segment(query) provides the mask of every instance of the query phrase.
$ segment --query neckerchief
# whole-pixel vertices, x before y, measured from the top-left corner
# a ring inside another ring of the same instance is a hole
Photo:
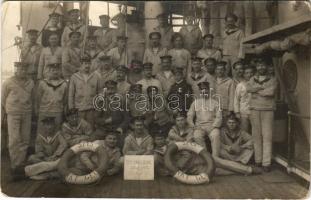
[[[52,87],[54,91],[59,87],[66,81],[63,80],[58,80],[58,82],[50,82],[51,80],[46,79],[42,80],[45,82],[47,86]]]

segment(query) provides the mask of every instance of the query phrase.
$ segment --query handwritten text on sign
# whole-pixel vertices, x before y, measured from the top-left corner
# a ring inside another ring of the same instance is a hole
[[[153,155],[126,155],[124,158],[124,179],[127,180],[154,180],[154,159]]]

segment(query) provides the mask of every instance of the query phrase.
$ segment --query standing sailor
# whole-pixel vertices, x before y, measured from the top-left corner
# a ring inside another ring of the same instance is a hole
[[[145,63],[149,62],[153,64],[153,70],[152,74],[155,75],[161,70],[161,64],[160,66],[161,61],[160,57],[166,55],[167,55],[167,49],[161,46],[160,39],[161,41],[161,34],[158,32],[151,32],[149,35],[149,47],[147,48],[146,49],[144,54],[143,63]]]
[[[96,37],[94,36],[88,36],[87,41],[87,47],[84,53],[91,57],[91,70],[92,72],[96,70],[98,68],[99,64],[99,57],[105,55],[105,52],[100,49],[97,43]]]
[[[188,12],[185,16],[185,20],[187,24],[180,29],[179,33],[183,36],[184,40],[184,47],[190,52],[192,56],[195,56],[196,55],[198,50],[202,48],[203,41],[202,40],[202,33],[198,25],[194,24],[195,19],[192,15],[192,13]]]
[[[21,62],[15,62],[15,67],[16,71],[14,76],[4,81],[2,88],[1,105],[3,112],[7,114],[8,132],[8,146],[11,164],[12,173],[15,174],[16,170],[23,165],[26,160],[27,151],[29,146],[31,135],[31,123],[32,103],[34,83],[27,75],[29,65]]]
[[[161,38],[161,45],[166,48],[169,49],[172,47],[171,40],[172,37],[174,33],[173,28],[172,26],[168,24],[168,14],[164,13],[157,15],[157,19],[159,24],[156,28],[155,26],[154,30],[155,32],[159,32],[160,33],[162,37]]]
[[[117,36],[117,46],[113,48],[108,51],[107,55],[111,57],[112,61],[113,68],[115,68],[119,65],[123,65],[127,66],[128,63],[127,58],[128,53],[127,42],[128,37],[122,36]]]
[[[108,51],[116,46],[116,37],[118,36],[116,32],[116,31],[109,27],[109,21],[110,17],[107,15],[99,15],[100,23],[102,27],[96,30],[93,35],[97,38],[97,43],[99,47],[103,52],[107,53]]]
[[[60,46],[61,46],[61,42],[62,32],[63,31],[62,28],[59,27],[59,24],[61,15],[57,13],[54,12],[49,15],[49,26],[46,27],[42,32],[42,45],[43,47],[47,47],[49,44],[49,38],[51,34],[55,34],[57,35],[59,39],[57,45]]]
[[[55,33],[50,33],[48,39],[48,46],[42,49],[42,52],[40,56],[38,71],[38,80],[46,78],[47,72],[47,67],[46,67],[52,57],[55,57],[60,60],[62,59],[62,47],[58,46],[60,39],[57,33],[53,32]]]
[[[228,63],[228,67],[227,72],[229,73],[233,64],[241,57],[241,46],[242,48],[241,42],[244,37],[244,32],[238,27],[236,25],[238,18],[236,15],[232,14],[228,14],[225,18],[226,26],[223,43],[223,56],[224,60]]]
[[[86,25],[83,24],[79,19],[80,16],[79,9],[72,9],[68,11],[69,19],[69,20],[67,24],[64,29],[61,40],[62,47],[65,47],[69,45],[71,41],[70,38],[70,33],[73,32],[80,32],[81,34],[81,36],[79,41],[79,45],[81,48],[83,40],[87,30]]]
[[[222,56],[220,50],[216,48],[214,48],[213,44],[214,36],[211,34],[207,34],[203,36],[203,40],[204,44],[203,48],[198,51],[197,55],[198,57],[202,57],[204,60],[208,58],[213,58],[218,62],[221,60]]]
[[[38,33],[40,31],[33,29],[31,29],[26,31],[29,40],[29,44],[23,46],[21,53],[21,60],[29,65],[27,74],[30,76],[33,81],[36,81],[37,77],[39,61],[42,48],[42,46],[41,45],[37,43]]]
[[[81,53],[81,49],[79,45],[81,34],[80,32],[71,32],[69,35],[70,41],[70,45],[64,48],[62,55],[62,74],[64,78],[64,79],[68,81],[70,79],[71,75],[78,71],[81,65],[80,61]]]
[[[59,59],[55,57],[52,57],[47,64],[46,70],[47,72],[47,77],[39,82],[36,98],[36,111],[38,112],[38,116],[37,133],[42,133],[43,129],[43,125],[41,122],[44,118],[49,117],[53,117],[55,121],[55,125],[57,130],[59,130],[63,121],[63,116],[67,103],[67,84],[61,77],[61,63]]]

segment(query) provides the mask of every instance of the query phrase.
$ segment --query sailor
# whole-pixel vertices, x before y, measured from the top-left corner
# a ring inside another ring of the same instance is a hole
[[[139,60],[132,60],[130,65],[129,67],[129,71],[127,79],[130,84],[132,85],[136,83],[142,79],[143,77],[143,63]]]
[[[232,112],[231,115],[227,118],[225,127],[221,129],[220,139],[221,143],[220,153],[220,157],[216,158],[215,161],[217,166],[229,171],[246,175],[255,174],[259,174],[263,171],[258,167],[249,165],[249,162],[254,152],[253,146],[253,142],[250,135],[244,131],[239,128],[239,120]]]
[[[26,31],[29,42],[28,44],[23,45],[21,52],[21,60],[23,60],[23,62],[28,63],[28,70],[27,74],[30,76],[33,81],[36,81],[37,79],[38,68],[40,56],[41,55],[42,47],[41,45],[37,43],[38,36],[38,32],[40,31],[34,29],[30,29]]]
[[[166,55],[160,57],[161,61],[161,71],[156,75],[156,79],[157,79],[161,82],[163,91],[163,93],[165,96],[166,97],[168,95],[170,87],[175,83],[175,76],[173,72],[172,63],[172,56],[168,55]]]
[[[42,50],[40,57],[38,71],[38,80],[46,78],[47,72],[48,71],[46,66],[47,66],[51,57],[57,57],[61,62],[62,56],[62,51],[63,49],[58,44],[60,40],[59,36],[56,32],[51,33],[53,32],[49,33],[47,46],[44,48]]]
[[[184,17],[187,24],[180,29],[179,33],[183,36],[184,40],[184,47],[190,52],[192,56],[195,56],[196,55],[198,50],[202,48],[203,41],[202,38],[202,33],[198,25],[194,24],[195,18],[193,17],[193,13],[189,12],[187,12]]]
[[[97,43],[99,47],[102,51],[106,53],[111,49],[115,47],[117,42],[116,40],[117,35],[115,30],[109,27],[109,23],[110,17],[107,15],[101,15],[99,16],[101,27],[102,28],[97,29],[94,33],[93,35],[97,38]]]
[[[192,69],[191,73],[188,73],[187,81],[192,87],[192,89],[194,96],[198,96],[200,95],[200,91],[198,87],[198,83],[206,81],[209,82],[209,85],[212,90],[215,88],[214,78],[207,73],[207,72],[203,70],[202,65],[202,58],[198,57],[192,57],[191,65]],[[209,95],[213,95],[213,92],[212,94]]]
[[[141,84],[142,86],[142,92],[145,94],[147,94],[147,88],[150,86],[156,86],[159,90],[160,93],[163,94],[162,90],[163,91],[161,82],[157,79],[153,78],[152,74],[153,64],[151,63],[144,63],[143,66],[143,79],[137,82],[137,84]]]
[[[78,9],[72,9],[67,12],[69,17],[69,20],[64,28],[64,29],[61,40],[62,47],[66,47],[67,46],[72,42],[70,38],[70,33],[73,32],[79,32],[81,33],[81,37],[79,39],[79,46],[82,47],[82,43],[87,30],[86,25],[85,25],[79,20],[80,16],[80,10]]]
[[[150,136],[148,132],[144,127],[144,117],[138,116],[134,118],[133,119],[134,127],[134,131],[129,131],[124,143],[123,152],[124,155],[153,155],[153,147],[154,149],[153,140],[151,136]]]
[[[182,35],[178,33],[174,33],[171,39],[172,43],[172,47],[168,52],[168,54],[172,56],[172,66],[175,67],[183,67],[185,73],[191,72],[191,56],[190,52],[186,49],[184,47],[184,41]]]
[[[99,66],[97,70],[94,72],[97,73],[99,75],[100,79],[100,91],[103,87],[104,89],[105,82],[109,80],[114,80],[115,82],[117,74],[115,68],[112,67],[112,64],[111,57],[106,55],[101,55],[99,58]]]
[[[61,77],[61,64],[60,60],[56,57],[51,57],[46,67],[47,69],[47,77],[39,82],[36,94],[36,110],[38,114],[38,118],[37,131],[38,133],[42,132],[42,125],[41,120],[47,117],[54,117],[55,125],[56,130],[59,130],[63,121],[63,115],[65,110],[67,106],[67,92],[68,86],[66,82]]]
[[[250,106],[251,116],[250,116],[252,128],[252,135],[254,144],[255,156],[255,162],[257,166],[262,166],[265,172],[270,171],[272,154],[272,138],[274,117],[275,103],[275,95],[277,84],[275,77],[271,77],[267,72],[267,61],[264,57],[257,60],[256,67],[257,73],[248,82],[246,87],[247,91],[251,93]]]
[[[161,61],[160,57],[166,55],[167,55],[167,49],[161,46],[161,34],[158,32],[151,32],[149,35],[149,46],[145,50],[144,56],[143,63],[145,63],[149,62],[153,64],[153,68],[152,75],[156,75],[161,69],[161,64],[160,66]]]
[[[58,164],[62,155],[67,148],[67,144],[65,139],[62,135],[60,131],[56,128],[55,119],[54,117],[46,117],[39,120],[43,125],[43,129],[37,134],[36,143],[36,149],[35,154],[33,154],[29,157],[28,162],[29,163],[25,168],[25,175],[34,180],[43,180],[55,178],[59,178],[60,176],[57,169]]]
[[[117,67],[116,72],[117,89],[117,93],[123,95],[125,98],[125,95],[129,92],[130,86],[130,85],[127,80],[127,76],[129,69],[123,65],[121,65]]]
[[[244,68],[244,80],[239,83],[238,84],[236,88],[234,100],[234,111],[237,117],[240,121],[240,125],[241,129],[247,132],[250,132],[250,112],[249,105],[251,97],[251,93],[247,92],[247,83],[254,74],[254,68],[247,64]]]
[[[217,97],[221,99],[221,107],[223,114],[224,118],[225,117],[229,114],[229,112],[234,110],[233,105],[234,101],[235,87],[234,81],[229,77],[227,76],[225,71],[226,67],[225,67],[227,63],[224,61],[220,61],[222,62],[218,62],[216,67],[215,74],[216,74],[215,91]]]
[[[203,41],[204,43],[203,48],[198,51],[197,55],[198,57],[202,57],[204,60],[208,58],[214,58],[217,62],[221,60],[222,56],[220,50],[214,47],[213,44],[214,36],[211,34],[207,34],[203,36]]]
[[[81,49],[79,45],[81,34],[80,32],[71,32],[69,35],[70,41],[71,41],[69,46],[68,46],[63,49],[62,58],[62,74],[65,80],[67,81],[70,79],[71,75],[78,71],[81,65],[80,59],[82,54]]]
[[[169,103],[168,105],[170,108],[174,113],[179,112],[187,112],[192,102],[192,95],[191,97],[192,92],[192,88],[190,84],[188,84],[185,78],[184,72],[184,68],[180,67],[176,67],[175,70],[175,83],[171,86],[168,94],[167,99]],[[176,98],[178,98],[178,102],[175,102]]]
[[[33,103],[34,91],[33,93],[34,83],[27,75],[29,65],[25,63],[21,62],[14,62],[15,72],[14,76],[4,81],[2,88],[1,104],[2,112],[7,113],[8,133],[8,147],[11,164],[12,174],[14,174],[17,169],[20,169],[26,160],[26,156],[30,141],[31,135],[31,116]]]
[[[69,109],[76,108],[79,110],[79,116],[88,122],[93,129],[94,123],[94,113],[93,98],[99,93],[100,87],[100,76],[96,73],[90,71],[91,60],[89,56],[83,55],[81,58],[81,66],[79,71],[72,75],[69,86],[68,99],[68,105]]]
[[[100,49],[99,47],[95,36],[88,36],[87,39],[87,47],[84,52],[84,54],[87,54],[91,59],[91,71],[93,72],[98,68],[99,64],[99,57],[105,55],[105,52]]]
[[[172,26],[168,24],[168,14],[166,13],[162,13],[158,15],[157,14],[157,18],[159,25],[156,27],[154,29],[155,32],[159,32],[160,33],[162,37],[161,38],[161,45],[166,48],[169,49],[171,49],[172,46],[171,39],[174,33],[173,28]]]
[[[218,62],[213,58],[206,58],[204,61],[204,68],[207,73],[212,77],[215,79],[216,78],[215,75],[216,63]]]
[[[49,46],[49,38],[51,34],[55,34],[57,35],[59,39],[57,45],[57,46],[61,46],[61,40],[63,29],[59,26],[60,20],[61,15],[55,12],[54,12],[50,14],[49,15],[49,24],[42,32],[42,46],[45,47]]]
[[[194,141],[200,145],[206,148],[205,137],[208,136],[211,142],[212,152],[213,157],[219,157],[220,145],[220,129],[222,122],[222,116],[221,111],[219,106],[219,102],[218,102],[211,97],[209,93],[210,90],[208,82],[200,82],[198,85],[201,93],[200,97],[195,99],[190,108],[187,114],[187,119],[189,126],[195,128],[194,133]]]
[[[128,64],[127,56],[128,54],[127,41],[128,37],[124,36],[117,36],[117,46],[111,49],[107,52],[107,55],[111,57],[112,61],[112,64],[115,69],[118,65],[123,65],[127,66]]]
[[[226,72],[229,73],[230,71],[233,72],[232,68],[231,70],[233,64],[240,58],[241,58],[241,49],[242,47],[241,42],[244,37],[245,37],[244,32],[243,30],[239,28],[236,24],[238,20],[238,17],[234,14],[229,14],[225,17],[226,27],[226,28],[224,32],[223,47],[222,46],[223,52],[223,60],[225,60],[228,64],[228,68]],[[233,78],[235,76],[234,72],[233,74]]]
[[[125,102],[124,98],[117,93],[117,81],[109,80],[105,82],[106,93],[100,93],[105,100],[102,105],[98,104],[98,108],[95,112],[95,122],[96,130],[94,133],[95,137],[100,140],[104,139],[107,133],[112,130],[116,131],[120,134],[117,135],[118,141],[118,146],[121,147],[123,146],[124,138],[125,133],[128,127],[130,119],[129,116],[129,112],[125,108]]]

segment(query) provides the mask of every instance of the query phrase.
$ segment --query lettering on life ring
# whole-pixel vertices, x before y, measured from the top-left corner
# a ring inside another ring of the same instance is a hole
[[[164,159],[165,164],[168,169],[174,174],[174,178],[178,180],[183,183],[190,184],[199,184],[208,183],[213,176],[215,171],[215,166],[214,161],[212,157],[204,148],[199,145],[195,143],[189,142],[177,142],[169,145],[166,152]],[[180,150],[188,150],[194,152],[199,155],[206,161],[207,167],[206,172],[201,173],[197,175],[188,175],[183,172],[173,165],[172,158],[173,155]]]
[[[107,153],[103,147],[102,147],[98,144],[90,142],[82,142],[73,146],[65,152],[60,161],[58,166],[58,170],[60,173],[64,178],[65,182],[72,184],[88,184],[93,183],[99,180],[102,176],[102,175],[106,170],[108,166],[108,162],[107,161],[108,157]],[[68,161],[76,154],[85,151],[89,151],[96,152],[98,155],[99,163],[97,169],[96,169],[90,173],[85,175],[76,175],[71,172],[70,171],[68,167]]]

